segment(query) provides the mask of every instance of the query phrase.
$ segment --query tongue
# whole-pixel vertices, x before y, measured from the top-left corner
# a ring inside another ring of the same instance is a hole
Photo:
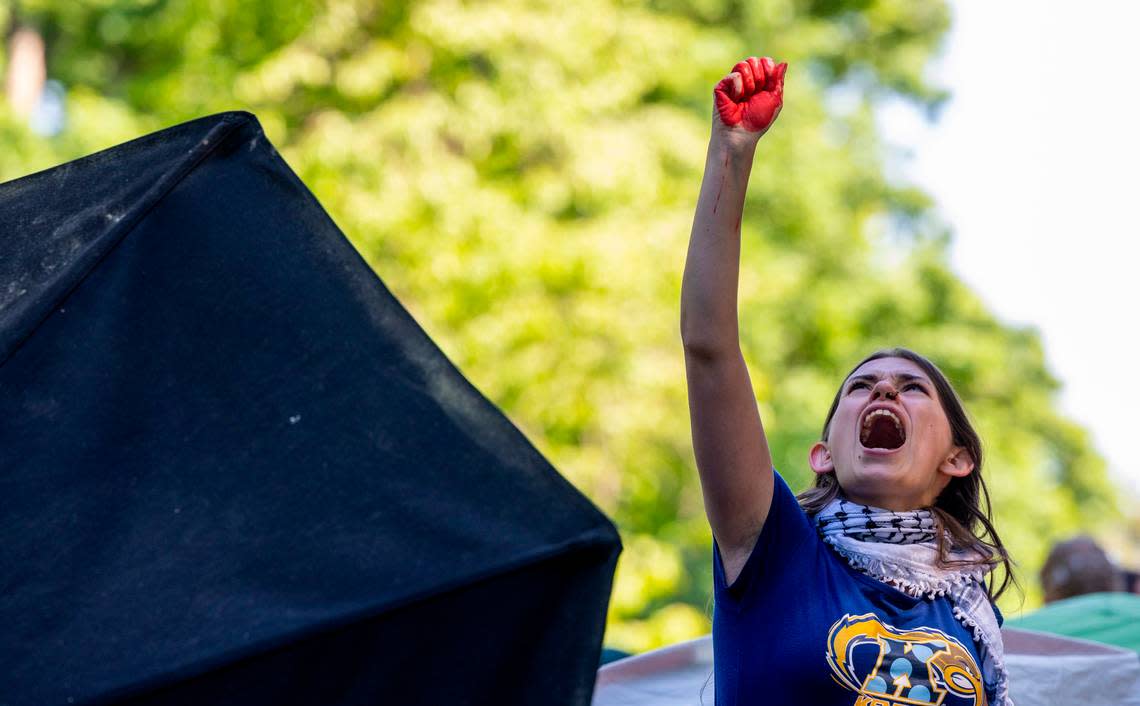
[[[894,422],[887,418],[882,416],[874,418],[869,429],[864,431],[861,441],[865,447],[892,450],[900,447],[904,443],[905,438]]]

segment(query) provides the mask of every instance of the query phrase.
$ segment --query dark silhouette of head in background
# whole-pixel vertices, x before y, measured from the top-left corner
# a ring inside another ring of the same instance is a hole
[[[1114,564],[1101,547],[1089,536],[1082,535],[1054,545],[1040,573],[1040,577],[1046,603],[1089,593],[1126,591],[1124,572]]]

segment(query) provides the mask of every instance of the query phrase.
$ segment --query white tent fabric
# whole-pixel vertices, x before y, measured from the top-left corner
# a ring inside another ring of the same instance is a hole
[[[1086,706],[1140,706],[1140,657],[1137,653],[1097,643],[1012,628],[1002,629],[1011,686],[1011,697],[1017,706],[1057,706],[1075,704]],[[711,636],[702,638],[619,660],[599,668],[592,706],[712,706],[714,702]]]

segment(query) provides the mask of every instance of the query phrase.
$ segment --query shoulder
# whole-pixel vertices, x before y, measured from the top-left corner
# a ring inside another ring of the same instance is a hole
[[[780,474],[776,471],[772,504],[764,525],[757,536],[746,546],[721,547],[714,541],[714,586],[716,595],[729,602],[740,601],[759,584],[785,572],[797,570],[797,565],[814,556],[804,545],[821,544],[812,520],[800,506],[794,494]]]

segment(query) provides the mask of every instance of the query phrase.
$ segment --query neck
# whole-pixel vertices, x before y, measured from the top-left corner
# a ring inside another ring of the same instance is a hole
[[[904,512],[930,508],[933,504],[933,500],[928,501],[924,498],[904,498],[890,494],[852,493],[841,489],[841,494],[850,502],[897,512]]]

